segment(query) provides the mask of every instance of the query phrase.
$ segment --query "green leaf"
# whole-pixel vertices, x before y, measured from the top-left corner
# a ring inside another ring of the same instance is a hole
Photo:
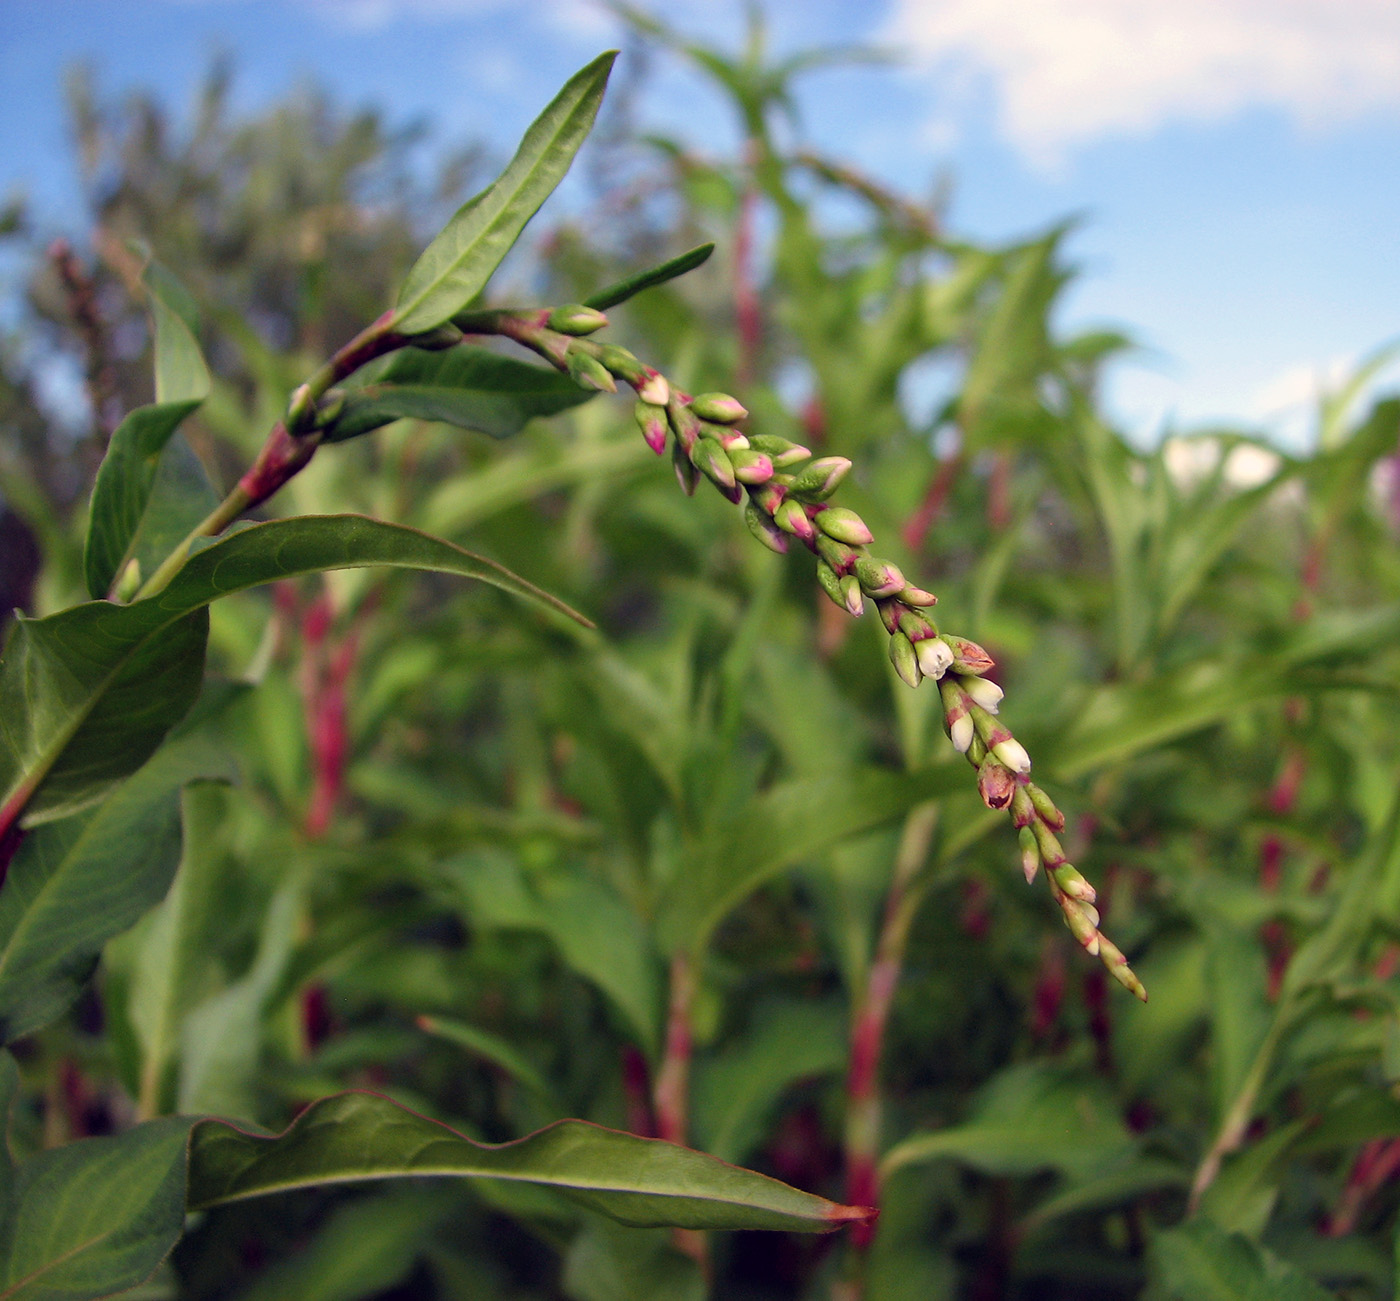
[[[105,598],[130,557],[155,484],[161,454],[177,427],[210,393],[210,378],[195,338],[174,305],[169,273],[147,274],[155,325],[156,403],[130,412],[112,436],[94,485],[84,557],[84,572],[90,596]]]
[[[482,1145],[381,1096],[351,1092],[314,1103],[280,1136],[243,1132],[222,1121],[200,1121],[192,1133],[188,1210],[196,1210],[255,1196],[308,1186],[389,1177],[467,1177],[538,1184],[556,1189],[582,1205],[628,1225],[712,1229],[776,1229],[807,1232],[828,1230],[864,1216],[858,1208],[844,1207],[753,1172],[735,1168],[699,1152],[574,1120],[559,1122],[513,1143]]]
[[[487,189],[464,204],[418,259],[405,281],[389,328],[410,335],[433,329],[467,306],[482,289],[533,215],[561,181],[592,126],[616,55],[615,51],[601,55],[572,77],[526,132],[517,153],[500,177]]]
[[[480,347],[461,346],[437,352],[408,348],[392,353],[387,366],[374,374],[362,386],[347,390],[344,407],[323,433],[323,442],[345,441],[403,417],[437,421],[502,439],[516,435],[531,419],[555,415],[589,400],[593,395],[559,372],[500,355]]]
[[[869,768],[782,783],[752,798],[737,816],[713,827],[693,851],[693,860],[679,872],[664,900],[658,925],[663,946],[699,950],[714,927],[733,908],[772,876],[806,857],[823,852],[845,838],[884,823],[927,799],[967,786],[966,773],[951,763],[906,774]]]
[[[697,268],[709,259],[715,248],[714,243],[706,243],[656,266],[625,278],[594,293],[584,300],[584,305],[600,311],[605,311],[624,302],[645,290],[665,283]]]
[[[154,1271],[174,1245],[182,1229],[188,1121],[168,1120],[135,1127],[115,1137],[85,1139],[41,1153],[18,1166],[0,1225],[0,1301],[76,1301],[109,1296],[135,1286]]]
[[[890,1149],[880,1165],[886,1177],[905,1166],[937,1159],[952,1159],[993,1175],[1022,1175],[1053,1168],[1081,1177],[1127,1157],[1133,1143],[1123,1124],[1117,1104],[1096,1083],[1042,1063],[1028,1063],[1001,1071],[983,1091],[972,1119],[964,1124],[906,1139]]]
[[[106,941],[127,928],[166,894],[180,856],[180,788],[195,777],[234,777],[229,758],[206,734],[196,733],[169,744],[89,814],[33,829],[22,842],[0,893],[0,1039],[7,1043],[47,1024],[79,996]]]
[[[578,1301],[655,1301],[658,1297],[670,1301],[706,1301],[707,1287],[696,1261],[680,1253],[667,1232],[623,1228],[600,1221],[588,1224],[573,1241],[564,1262],[563,1285],[568,1295]]]
[[[552,1089],[540,1071],[509,1042],[488,1031],[454,1019],[426,1015],[418,1018],[418,1026],[428,1033],[453,1043],[497,1066],[533,1093],[556,1114],[563,1110],[559,1105]]]
[[[433,570],[476,578],[589,624],[581,615],[493,561],[412,529],[353,515],[299,517],[253,525],[222,538],[193,555],[163,592],[125,607],[98,601],[38,620],[19,619],[0,657],[0,714],[7,722],[0,734],[0,831],[25,810],[28,825],[77,812],[141,765],[197,696],[202,675],[208,604],[222,595],[302,573],[371,566]]]
[[[1238,1234],[1228,1234],[1208,1220],[1197,1219],[1155,1236],[1151,1249],[1152,1275],[1163,1296],[1176,1301],[1329,1301],[1331,1294],[1313,1282],[1299,1270]]]

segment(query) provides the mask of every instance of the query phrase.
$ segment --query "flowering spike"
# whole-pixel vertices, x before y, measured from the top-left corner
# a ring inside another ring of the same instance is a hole
[[[888,651],[891,662],[900,678],[910,687],[916,687],[922,677],[912,643],[902,633],[896,632],[890,637]]]
[[[815,522],[818,529],[835,540],[853,546],[867,545],[873,541],[873,535],[863,520],[853,511],[847,508],[838,507],[825,509],[815,516]]]

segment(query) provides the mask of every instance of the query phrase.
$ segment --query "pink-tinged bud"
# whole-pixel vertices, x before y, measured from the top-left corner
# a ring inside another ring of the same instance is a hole
[[[733,428],[706,422],[702,422],[702,427],[705,433],[720,442],[727,452],[738,450],[746,450],[750,448],[750,441],[744,434]]]
[[[667,406],[668,419],[682,449],[688,455],[701,436],[700,421],[686,405],[675,399],[674,396]]]
[[[994,759],[990,757],[980,765],[978,772],[978,789],[983,802],[990,808],[994,810],[1004,809],[1011,800],[1015,787],[1015,780],[1011,771]]]
[[[1065,824],[1065,817],[1046,793],[1033,783],[1028,783],[1027,788],[1030,799],[1039,818],[1054,831],[1063,831]]]
[[[605,344],[598,347],[596,355],[599,362],[615,377],[621,379],[635,387],[644,381],[646,374],[646,369],[637,357],[627,349],[614,344]]]
[[[1076,939],[1090,955],[1098,955],[1100,951],[1100,938],[1097,927],[1097,919],[1091,920],[1092,907],[1080,904],[1061,893],[1057,893],[1057,900],[1060,904],[1064,920]]]
[[[914,643],[939,635],[935,625],[921,615],[904,607],[899,613],[898,622],[899,629]]]
[[[1034,836],[1029,826],[1022,826],[1018,832],[1018,838],[1021,856],[1022,868],[1027,884],[1033,883],[1041,862],[1039,853]]]
[[[946,642],[941,638],[936,637],[920,641],[916,648],[920,666],[925,675],[936,680],[941,679],[950,667],[952,660],[952,654]]]
[[[1068,862],[1067,857],[1058,839],[1052,831],[1037,819],[1031,825],[1042,859],[1050,871],[1054,872]]]
[[[668,434],[668,426],[663,408],[640,400],[635,404],[634,413],[636,421],[648,446],[658,455],[664,452]]]
[[[835,605],[845,611],[846,603],[842,587],[842,580],[825,560],[818,559],[816,567],[816,575],[818,582],[822,589]]]
[[[771,461],[765,454],[745,448],[736,448],[727,452],[732,465],[735,478],[741,483],[757,485],[768,482],[773,477],[773,467]]]
[[[784,499],[775,512],[773,517],[778,526],[809,544],[815,540],[816,528],[808,516],[802,503],[792,499]]]
[[[554,309],[549,315],[546,322],[548,328],[557,332],[576,337],[590,334],[608,325],[607,317],[601,312],[580,304],[569,304]]]
[[[894,635],[898,630],[898,622],[900,607],[896,602],[890,600],[876,599],[876,606],[883,625],[889,635]]]
[[[1147,991],[1130,967],[1126,958],[1107,938],[1099,935],[1099,956],[1110,973],[1117,981],[1143,1002],[1148,1001]]]
[[[698,470],[718,486],[724,489],[735,489],[736,483],[733,466],[723,448],[716,440],[703,436],[696,445],[690,458]]]
[[[753,535],[771,550],[783,555],[788,549],[788,536],[777,529],[771,519],[750,500],[745,505],[744,515],[745,521]]]
[[[741,421],[748,415],[748,411],[733,396],[723,393],[704,393],[692,398],[690,406],[701,419],[721,424],[730,425]]]
[[[580,346],[572,344],[565,353],[565,363],[568,374],[581,387],[603,392],[616,393],[616,383],[612,375],[605,366]]]
[[[934,594],[908,583],[901,594],[901,599],[908,605],[919,608],[929,607],[935,605],[939,599]]]
[[[845,457],[834,456],[820,458],[811,462],[800,474],[796,475],[789,489],[794,493],[816,501],[824,500],[833,493],[851,468],[852,462]]]
[[[962,674],[973,675],[983,675],[994,666],[994,661],[980,645],[965,638],[948,636],[947,640],[954,653],[954,670]]]
[[[837,507],[826,509],[817,514],[814,521],[820,531],[837,541],[854,546],[866,545],[873,541],[873,535],[863,520],[853,511],[847,508]]]
[[[683,451],[679,440],[672,444],[672,457],[673,465],[679,484],[687,496],[693,496],[700,477],[698,472]]]
[[[891,563],[866,556],[860,556],[856,562],[855,571],[866,594],[875,598],[888,597],[901,590],[905,584],[904,577],[898,567]],[[818,528],[820,524],[822,516],[818,516]]]
[[[897,674],[910,688],[917,687],[921,678],[921,672],[918,665],[913,646],[903,634],[896,632],[891,636],[889,644],[889,656]]]
[[[671,398],[670,386],[664,375],[648,367],[643,366],[641,383],[634,385],[639,400],[655,406],[665,407]]]
[[[1013,826],[1023,830],[1029,830],[1036,820],[1036,813],[1025,784],[1019,784],[1011,802],[1011,815]]]
[[[1031,760],[1023,746],[1013,738],[995,744],[991,749],[998,759],[1015,773],[1028,773],[1031,769]]]
[[[1092,904],[1096,902],[1096,892],[1090,883],[1071,865],[1066,863],[1052,869],[1056,883],[1065,894],[1081,903]]]
[[[750,435],[750,443],[756,449],[769,455],[776,468],[787,468],[807,460],[811,457],[810,449],[775,435]]]
[[[847,611],[854,617],[860,617],[864,609],[864,602],[859,582],[854,575],[847,575],[840,580],[844,604]]]
[[[815,542],[816,551],[840,576],[844,577],[853,572],[857,560],[861,553],[855,549],[822,533],[818,532]],[[809,519],[815,520],[815,514],[810,509],[808,513]]]
[[[999,686],[987,679],[976,677],[966,677],[963,683],[964,688],[975,703],[992,714],[997,714],[1004,693]],[[956,653],[954,653],[952,668],[956,671]]]

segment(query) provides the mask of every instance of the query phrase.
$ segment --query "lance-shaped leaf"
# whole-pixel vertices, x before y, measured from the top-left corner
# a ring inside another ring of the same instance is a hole
[[[467,1177],[541,1184],[624,1224],[709,1229],[767,1229],[820,1232],[873,1214],[867,1209],[843,1206],[689,1149],[573,1120],[559,1122],[519,1140],[499,1145],[478,1144],[379,1095],[347,1092],[309,1106],[281,1136],[244,1132],[222,1121],[201,1121],[192,1133],[188,1209],[195,1210],[264,1194],[317,1185],[390,1177]]]
[[[0,1207],[0,1297],[7,1301],[76,1301],[109,1296],[135,1286],[152,1273],[176,1242],[182,1225],[189,1121],[167,1120],[137,1127],[116,1137],[87,1139],[41,1153],[12,1168],[9,1151],[0,1136],[8,1195]],[[0,1134],[7,1130],[10,1106],[17,1090],[18,1074],[12,1057],[0,1053]]]
[[[155,325],[155,361],[156,403],[131,411],[114,432],[94,485],[84,557],[85,580],[93,598],[105,597],[130,558],[156,479],[162,453],[180,423],[205,400],[210,390],[210,376],[194,336],[179,309],[181,292],[169,273],[153,264],[146,277]]]
[[[79,811],[140,766],[193,702],[201,682],[209,603],[221,596],[278,579],[323,570],[373,566],[434,570],[478,579],[587,623],[568,607],[495,562],[413,529],[353,515],[291,518],[254,525],[231,534],[193,555],[164,591],[126,607],[94,601],[39,620],[18,620],[0,659],[0,832],[24,812],[29,825]]]
[[[586,299],[584,305],[600,311],[605,311],[624,302],[645,290],[665,283],[699,267],[711,256],[716,246],[712,243],[706,243],[654,267],[637,273],[596,292]]]
[[[165,895],[177,867],[181,849],[180,788],[197,777],[233,778],[231,760],[202,730],[174,740],[88,814],[35,828],[24,838],[0,890],[0,1041],[8,1043],[50,1022],[76,998],[90,976],[105,941],[129,927]]]
[[[593,124],[616,53],[608,51],[575,74],[528,129],[512,162],[493,184],[463,205],[418,259],[404,283],[391,324],[392,330],[409,335],[435,329],[465,307],[481,290],[531,218],[562,179]]]
[[[516,435],[530,419],[554,415],[590,399],[594,395],[557,371],[499,355],[484,348],[461,346],[437,352],[403,348],[390,356],[388,363],[363,385],[347,391],[344,406],[324,432],[323,442],[342,442],[403,417],[438,421],[501,439]]]

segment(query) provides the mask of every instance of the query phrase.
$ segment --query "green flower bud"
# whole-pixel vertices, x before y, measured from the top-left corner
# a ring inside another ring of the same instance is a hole
[[[1093,904],[1096,900],[1096,893],[1092,885],[1070,864],[1064,863],[1052,869],[1056,884],[1066,895],[1082,903]]]
[[[854,549],[822,533],[818,533],[815,542],[818,553],[843,577],[852,571],[860,553]]]
[[[816,565],[816,575],[819,585],[835,605],[844,610],[846,606],[845,598],[842,589],[842,579],[825,561],[819,558]]]
[[[898,628],[915,643],[939,635],[936,626],[927,619],[912,610],[902,607],[898,621]]]
[[[636,387],[646,379],[646,369],[637,357],[625,348],[612,344],[605,344],[598,347],[597,359],[610,373]]]
[[[557,332],[575,337],[586,336],[608,325],[607,317],[601,312],[580,304],[569,304],[555,308],[549,315],[546,323],[548,328]]]
[[[790,498],[782,500],[773,517],[778,526],[810,545],[816,538],[816,528],[808,516],[803,503]]]
[[[917,661],[912,643],[902,633],[896,632],[891,637],[889,643],[889,656],[897,674],[911,688],[917,686],[922,676]]]
[[[616,383],[611,373],[594,357],[579,347],[570,346],[565,353],[565,363],[568,374],[579,386],[588,389],[612,393],[616,393]]]
[[[701,436],[700,422],[685,404],[673,399],[667,403],[668,419],[682,449],[688,455]]]
[[[987,748],[981,737],[974,734],[969,744],[965,756],[974,768],[978,768],[985,759],[988,752]]]
[[[893,635],[899,631],[898,622],[900,607],[896,602],[890,600],[876,599],[876,605],[882,623],[888,634]]]
[[[664,452],[667,440],[668,430],[664,409],[655,405],[639,400],[634,406],[634,416],[648,446],[658,455]]]
[[[750,441],[744,434],[733,428],[702,421],[701,424],[703,432],[708,436],[714,437],[729,452],[737,450],[746,450],[750,448]]]
[[[1052,831],[1037,819],[1031,825],[1042,859],[1049,870],[1053,872],[1069,861],[1058,839]]]
[[[1100,938],[1097,927],[1097,918],[1091,919],[1093,907],[1080,904],[1057,891],[1056,898],[1060,905],[1065,922],[1078,942],[1092,955],[1098,955],[1100,951]]]
[[[1065,825],[1065,817],[1046,793],[1033,783],[1027,783],[1026,787],[1030,799],[1039,818],[1054,831],[1062,831]]]
[[[687,496],[693,496],[699,480],[699,473],[685,454],[678,439],[672,446],[672,455],[673,467],[681,487]]]
[[[1033,883],[1041,862],[1039,852],[1033,832],[1029,826],[1021,826],[1018,832],[1018,837],[1023,871],[1027,884]]]
[[[773,467],[771,461],[765,454],[746,448],[737,448],[727,451],[735,478],[742,483],[759,485],[767,482],[773,477]]]
[[[873,541],[873,535],[862,519],[853,511],[843,507],[827,508],[816,516],[815,523],[820,531],[837,541],[853,546],[866,545]]]
[[[864,603],[860,586],[858,581],[854,575],[847,575],[841,579],[841,589],[846,610],[854,617],[858,617],[863,613]]]
[[[1108,939],[1099,934],[1099,957],[1114,978],[1122,985],[1142,1001],[1146,1002],[1148,998],[1147,991],[1130,967],[1126,958]]]
[[[691,459],[696,467],[721,489],[733,490],[737,487],[733,466],[722,446],[712,438],[702,437],[692,450]]]
[[[894,564],[862,555],[856,562],[856,572],[866,593],[873,597],[886,597],[902,590],[905,584],[904,576]],[[817,516],[818,527],[822,527],[821,522],[830,511]]]
[[[775,435],[749,435],[749,441],[754,448],[770,456],[776,468],[785,468],[809,459],[812,453],[807,448]]]
[[[735,397],[722,393],[703,393],[691,399],[691,407],[700,418],[722,424],[731,425],[743,420],[749,413]]]
[[[799,474],[795,477],[790,489],[793,493],[815,500],[825,500],[834,492],[853,464],[848,458],[836,456],[821,458],[812,462]]]
[[[755,537],[770,549],[780,554],[787,552],[789,541],[787,535],[777,528],[769,516],[750,500],[745,503],[744,514],[745,522]]]
[[[1026,785],[1018,784],[1011,803],[1011,816],[1013,825],[1019,829],[1029,829],[1036,820],[1036,814]]]
[[[937,603],[938,598],[933,594],[911,584],[907,584],[900,596],[907,605],[920,608],[928,607]]]

